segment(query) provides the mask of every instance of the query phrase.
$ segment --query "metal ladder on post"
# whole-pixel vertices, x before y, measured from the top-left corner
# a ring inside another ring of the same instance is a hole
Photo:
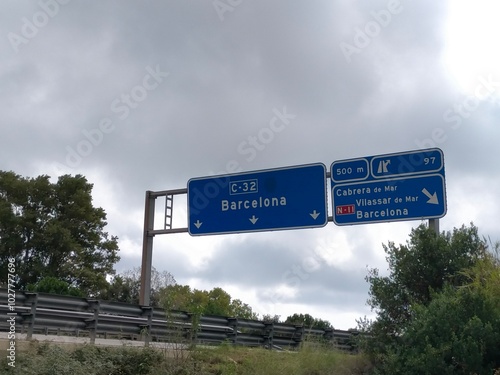
[[[172,229],[173,208],[173,195],[166,195],[165,198],[165,216],[164,229]]]

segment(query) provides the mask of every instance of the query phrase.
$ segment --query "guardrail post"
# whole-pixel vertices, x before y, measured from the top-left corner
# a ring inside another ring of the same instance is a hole
[[[265,327],[264,330],[264,345],[267,345],[269,349],[273,349],[273,344],[274,326],[274,322],[264,322]]]
[[[333,345],[335,345],[333,332],[333,328],[328,328],[324,330],[323,339],[326,343]]]
[[[26,299],[26,304],[30,306],[30,313],[21,313],[22,317],[23,325],[27,321],[28,325],[27,334],[27,339],[31,339],[34,331],[34,327],[36,316],[37,303],[38,297],[38,293],[28,292],[24,292]]]
[[[198,314],[191,313],[187,313],[189,320],[190,324],[190,328],[188,333],[189,337],[188,338],[191,344],[197,344],[198,338],[198,331],[200,327],[201,321],[200,323],[201,316]]]
[[[238,319],[236,318],[228,318],[228,325],[232,330],[232,332],[228,332],[227,335],[228,337],[231,341],[233,345],[236,345],[237,344],[238,336]]]
[[[141,335],[145,343],[145,347],[149,347],[151,336],[152,319],[153,315],[153,308],[149,306],[141,306],[142,312],[142,316],[146,316],[147,318],[147,323],[145,324],[140,325],[141,331]]]
[[[295,326],[296,330],[293,339],[294,340],[296,344],[296,348],[300,348],[301,344],[302,345],[304,333],[305,331],[304,326],[300,325],[301,326],[296,325],[298,326]]]
[[[361,332],[354,330],[352,330],[350,331],[351,335],[349,339],[349,340],[351,347],[351,353],[356,354],[360,353],[359,352],[359,348],[358,346]]]
[[[89,319],[86,320],[87,328],[89,331],[90,343],[95,345],[96,335],[97,337],[98,322],[100,306],[100,304],[98,300],[87,300],[89,308],[89,310],[93,310],[94,314],[93,318]]]

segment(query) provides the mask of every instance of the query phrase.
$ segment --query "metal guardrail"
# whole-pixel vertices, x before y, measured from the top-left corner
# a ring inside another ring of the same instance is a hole
[[[245,319],[217,316],[202,316],[198,318],[189,312],[181,311],[166,311],[162,309],[124,303],[42,293],[16,291],[15,308],[16,332],[26,333],[29,340],[35,333],[82,336],[88,336],[91,343],[95,343],[96,337],[111,338],[125,338],[144,341],[147,347],[151,341],[178,342],[196,344],[219,344],[226,342],[238,345],[273,348],[298,348],[303,341],[310,339],[327,343],[338,349],[355,353],[356,349],[354,337],[360,333],[353,331],[310,329],[302,326]],[[7,331],[10,327],[8,320],[12,312],[9,308],[7,289],[0,288],[0,329]]]

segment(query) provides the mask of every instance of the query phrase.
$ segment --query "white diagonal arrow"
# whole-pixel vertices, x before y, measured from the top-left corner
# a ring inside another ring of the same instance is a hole
[[[317,219],[317,217],[321,214],[319,213],[315,210],[311,213],[310,212],[310,216],[315,220]]]
[[[425,203],[435,204],[439,204],[438,198],[437,196],[437,192],[434,192],[434,194],[432,194],[425,188],[421,191],[430,199]]]
[[[199,230],[200,226],[201,228],[202,222],[198,221],[200,220],[198,218],[197,222],[194,223],[194,224]]]
[[[253,223],[251,224],[255,224],[257,222],[258,218],[254,217],[256,216],[254,214],[249,220]]]

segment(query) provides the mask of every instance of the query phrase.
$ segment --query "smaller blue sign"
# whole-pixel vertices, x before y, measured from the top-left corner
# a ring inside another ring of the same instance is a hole
[[[210,177],[196,178],[188,181],[188,232],[192,235],[200,235],[230,233],[237,233],[272,230],[308,228],[321,227],[326,225],[328,220],[326,189],[326,168],[322,163],[307,165]]]
[[[336,161],[331,166],[333,221],[338,225],[346,225],[379,222],[439,218],[446,214],[446,201],[444,163],[443,152],[437,148],[430,149]]]
[[[360,159],[353,159],[346,161],[337,161],[332,164],[331,171],[331,177],[332,181],[336,182],[364,180],[368,178],[370,169],[369,167],[369,163],[367,159],[362,158]]]

